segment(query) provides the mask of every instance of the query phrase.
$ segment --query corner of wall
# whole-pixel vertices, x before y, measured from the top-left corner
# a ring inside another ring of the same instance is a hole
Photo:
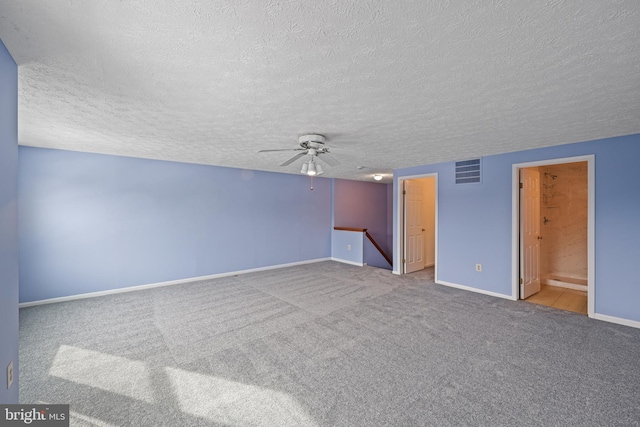
[[[18,235],[17,229],[18,221],[17,187],[18,177],[17,103],[17,65],[0,39],[0,91],[3,95],[0,99],[0,344],[0,403],[18,403],[18,385],[19,381],[18,348]],[[7,390],[7,366],[13,362],[13,384]]]

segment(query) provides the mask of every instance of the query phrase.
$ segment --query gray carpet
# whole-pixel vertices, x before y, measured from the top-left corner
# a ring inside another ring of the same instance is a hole
[[[102,426],[485,426],[640,426],[640,330],[598,321],[576,314],[523,302],[515,302],[436,285],[430,271],[396,277],[386,270],[327,262],[30,308],[20,309],[20,402],[70,403],[73,425]]]

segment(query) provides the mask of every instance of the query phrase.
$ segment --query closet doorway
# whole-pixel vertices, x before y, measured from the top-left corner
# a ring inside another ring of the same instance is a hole
[[[592,316],[594,304],[593,261],[593,156],[588,156],[527,164],[514,165],[517,181],[517,262],[517,298],[536,303]]]
[[[399,274],[404,274],[416,272],[432,267],[436,268],[437,258],[437,174],[430,174],[421,176],[407,177],[399,180],[400,197],[398,205],[399,221],[398,245],[401,263]],[[434,276],[438,273],[434,272]]]

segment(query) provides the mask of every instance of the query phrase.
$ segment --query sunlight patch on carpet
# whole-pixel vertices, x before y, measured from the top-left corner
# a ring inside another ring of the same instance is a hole
[[[49,370],[49,375],[121,395],[153,404],[153,393],[149,373],[145,363],[122,357],[110,355],[99,352],[61,344]]]
[[[230,426],[287,426],[312,427],[317,426],[297,401],[288,394],[256,386],[244,384],[207,375],[195,373],[169,367],[165,369],[170,379],[182,410],[184,412]]]

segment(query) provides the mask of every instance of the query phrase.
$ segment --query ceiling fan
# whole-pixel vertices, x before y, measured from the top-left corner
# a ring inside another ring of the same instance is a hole
[[[300,152],[280,165],[281,166],[286,166],[291,164],[305,155],[311,155],[311,161],[303,164],[303,170],[300,172],[310,175],[316,175],[316,168],[319,168],[318,175],[322,173],[322,168],[314,163],[314,156],[324,161],[328,166],[336,166],[340,164],[340,162],[330,155],[330,151],[328,147],[325,146],[326,138],[324,135],[318,134],[306,134],[299,137],[298,140],[300,148],[288,149],[273,149],[259,150],[259,152],[297,151]],[[312,169],[314,173],[310,173]]]

